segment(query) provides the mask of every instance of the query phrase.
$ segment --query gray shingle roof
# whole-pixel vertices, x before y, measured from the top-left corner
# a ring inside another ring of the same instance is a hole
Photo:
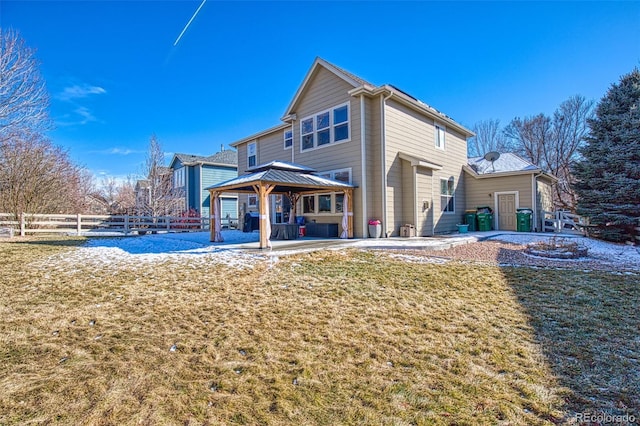
[[[175,156],[183,165],[201,164],[222,164],[236,166],[238,162],[237,157],[237,151],[233,150],[225,150],[209,156],[203,156],[188,154],[176,153]]]

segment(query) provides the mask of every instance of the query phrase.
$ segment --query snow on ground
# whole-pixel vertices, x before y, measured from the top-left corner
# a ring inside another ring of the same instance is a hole
[[[609,263],[634,264],[640,265],[640,248],[631,246],[609,243],[573,235],[563,235],[507,232],[497,231],[450,235],[432,238],[396,238],[337,240],[309,240],[273,241],[273,250],[259,250],[259,232],[244,233],[237,230],[223,230],[222,235],[225,241],[220,243],[211,243],[209,232],[147,234],[143,236],[89,238],[85,245],[70,253],[65,254],[64,261],[89,263],[96,266],[109,266],[136,267],[144,263],[188,260],[191,266],[219,263],[238,268],[251,268],[259,261],[278,262],[278,256],[314,250],[329,249],[341,249],[349,247],[365,249],[438,249],[485,240],[498,240],[509,243],[524,244],[556,238],[566,238],[588,248],[588,256],[593,259],[600,259]]]
[[[505,233],[491,237],[490,240],[497,240],[505,242],[524,245],[543,241],[546,242],[554,238],[558,240],[564,239],[567,242],[575,242],[579,245],[588,249],[587,257],[604,260],[611,263],[619,263],[640,265],[640,248],[638,247],[625,244],[616,244],[577,235],[565,234],[561,235],[553,234],[511,233]]]

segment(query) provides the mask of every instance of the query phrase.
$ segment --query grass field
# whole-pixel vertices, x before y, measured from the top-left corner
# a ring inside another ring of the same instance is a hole
[[[373,425],[450,424],[499,424],[522,425],[569,423],[576,412],[593,411],[640,416],[640,278],[636,275],[497,267],[458,263],[411,263],[376,252],[351,250],[308,253],[255,263],[251,268],[234,268],[214,262],[190,264],[189,256],[123,267],[116,262],[101,268],[64,261],[64,255],[82,240],[0,242],[0,424],[369,424]]]

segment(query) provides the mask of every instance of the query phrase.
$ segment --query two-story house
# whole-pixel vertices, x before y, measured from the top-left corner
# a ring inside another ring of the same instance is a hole
[[[282,124],[232,143],[238,152],[238,169],[241,173],[257,165],[277,160],[300,164],[317,170],[321,176],[350,183],[356,187],[353,196],[353,229],[355,238],[367,236],[368,221],[376,219],[382,222],[384,236],[399,235],[400,227],[406,224],[415,225],[418,235],[424,236],[454,231],[466,208],[463,166],[467,164],[467,140],[473,133],[449,117],[391,85],[376,86],[318,57],[308,72],[282,117]],[[297,212],[318,223],[340,223],[342,214],[339,209],[340,193],[318,193],[302,197]],[[241,213],[257,208],[257,196],[240,194]],[[279,200],[274,199],[270,206],[278,206]]]
[[[237,167],[238,159],[236,150],[223,150],[210,156],[201,156],[179,153],[174,155],[169,166],[172,172],[172,185],[174,197],[178,198],[183,211],[195,211],[203,217],[208,217],[210,205],[209,192],[203,188],[213,184],[230,179],[237,176]],[[238,203],[237,194],[227,193],[221,199],[222,217],[238,218]]]

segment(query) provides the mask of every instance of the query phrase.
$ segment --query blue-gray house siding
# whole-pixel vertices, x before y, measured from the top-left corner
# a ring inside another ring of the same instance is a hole
[[[214,184],[237,177],[237,151],[222,151],[216,154],[207,157],[185,154],[176,154],[170,164],[170,168],[174,171],[184,167],[184,186],[178,188],[174,179],[174,191],[183,198],[185,210],[195,209],[202,217],[208,217],[210,213],[210,207],[209,192],[202,189]],[[238,205],[237,196],[226,194],[221,200],[222,217],[228,216],[234,219],[238,217]]]

